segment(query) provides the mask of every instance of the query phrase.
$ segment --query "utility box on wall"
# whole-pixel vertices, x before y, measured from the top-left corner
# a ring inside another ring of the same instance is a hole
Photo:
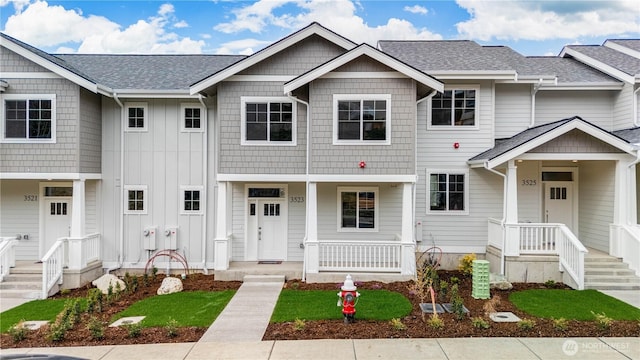
[[[178,233],[178,227],[173,226],[175,227],[166,227],[165,231],[166,243],[165,241],[166,247],[164,248],[172,250],[177,250],[178,246],[177,247]]]
[[[153,226],[149,227],[146,227],[143,231],[143,246],[144,250],[156,250],[157,248],[156,237],[157,230],[157,226]]]

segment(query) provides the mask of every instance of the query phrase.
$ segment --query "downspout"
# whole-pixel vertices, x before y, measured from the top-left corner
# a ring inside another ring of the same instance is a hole
[[[506,238],[505,225],[506,218],[507,198],[507,179],[506,175],[494,169],[488,167],[488,162],[484,162],[484,168],[489,171],[502,177],[503,179],[503,216],[500,222],[503,230],[502,233],[502,238],[501,243],[502,243],[501,256],[501,260],[500,267],[501,265],[500,275],[505,275],[505,257],[504,255]]]
[[[124,223],[125,219],[124,212],[124,171],[125,167],[124,165],[125,153],[124,155],[125,147],[125,110],[123,105],[119,98],[117,93],[113,92],[113,98],[120,108],[121,131],[120,144],[120,186],[119,207],[120,211],[119,238],[119,248],[117,265],[109,268],[106,271],[107,274],[114,270],[119,269],[122,267],[124,259]]]
[[[202,218],[202,266],[204,275],[208,275],[208,271],[206,263],[206,252],[207,230],[208,190],[207,192],[208,184],[208,119],[208,110],[206,105],[204,102],[202,94],[198,94],[198,99],[203,108],[203,126],[204,130],[203,137],[203,178],[204,194],[203,198],[204,202]]]
[[[535,102],[536,94],[540,88],[542,84],[542,79],[539,79],[538,83],[534,85],[531,91],[531,117],[529,127],[530,128],[534,127],[535,123]]]
[[[634,119],[634,126],[640,126],[640,119],[638,116],[638,94],[640,90],[640,86],[632,93],[634,94],[633,99],[633,107],[634,115],[633,113]]]
[[[299,99],[291,94],[291,92],[286,94],[288,98],[298,103],[302,104],[306,106],[306,153],[305,176],[306,182],[305,187],[306,195],[305,224],[305,236],[303,240],[303,244],[306,244],[308,237],[309,206],[309,183],[310,145],[310,108],[309,103]],[[301,281],[306,281],[306,269],[307,251],[306,246],[302,245],[304,246],[303,253],[303,267],[302,272]]]
[[[417,225],[416,212],[416,202],[417,182],[419,177],[418,172],[418,135],[417,126],[418,128],[417,109],[418,105],[427,100],[431,100],[433,96],[437,94],[437,90],[434,90],[426,96],[416,101],[416,129],[414,139],[414,148],[415,156],[414,160],[415,166],[416,182],[413,187],[413,202],[412,206],[414,230],[414,241],[417,245],[416,223]]]

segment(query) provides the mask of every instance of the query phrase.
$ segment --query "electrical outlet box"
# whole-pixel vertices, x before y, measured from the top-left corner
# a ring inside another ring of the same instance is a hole
[[[143,231],[143,248],[146,250],[156,250],[157,248],[156,235],[157,231],[157,227],[156,226],[152,226],[150,227],[146,227]]]
[[[177,244],[178,240],[178,227],[174,226],[172,227],[165,227],[166,247],[164,248],[172,250],[177,250],[178,248]]]

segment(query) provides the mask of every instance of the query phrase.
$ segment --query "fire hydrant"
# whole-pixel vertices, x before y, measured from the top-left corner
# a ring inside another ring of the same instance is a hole
[[[344,319],[344,323],[346,324],[354,321],[356,311],[355,307],[357,303],[360,293],[356,291],[358,289],[354,284],[350,275],[347,275],[345,281],[341,287],[341,291],[336,294],[339,298],[337,306],[342,306],[342,311]]]

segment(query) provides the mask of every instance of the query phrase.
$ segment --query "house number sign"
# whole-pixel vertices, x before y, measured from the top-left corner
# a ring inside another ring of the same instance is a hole
[[[36,195],[26,194],[28,195],[24,195],[24,200],[22,201],[29,202],[33,202],[38,201],[38,196]]]
[[[537,184],[537,180],[533,179],[524,179],[521,181],[521,185],[524,186],[536,186]]]
[[[303,203],[305,202],[305,198],[302,196],[291,196],[290,199],[290,203]]]

